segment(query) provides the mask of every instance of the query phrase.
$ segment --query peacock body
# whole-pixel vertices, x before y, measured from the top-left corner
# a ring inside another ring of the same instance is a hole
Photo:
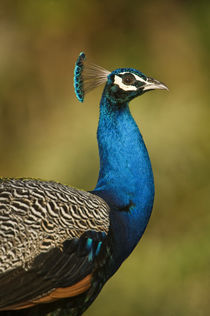
[[[86,92],[100,84],[106,82],[100,105],[100,115],[97,135],[100,159],[100,170],[97,184],[94,190],[90,192],[79,190],[54,182],[48,182],[31,179],[0,179],[0,315],[45,315],[49,313],[53,315],[81,315],[94,300],[107,280],[112,276],[132,251],[143,234],[149,220],[153,206],[154,194],[154,185],[152,169],[147,150],[139,130],[130,112],[128,104],[132,99],[152,89],[168,89],[165,85],[151,78],[132,68],[123,68],[110,72],[95,65],[85,66],[85,53],[81,53],[76,63],[74,82],[76,94],[79,100],[83,101]]]

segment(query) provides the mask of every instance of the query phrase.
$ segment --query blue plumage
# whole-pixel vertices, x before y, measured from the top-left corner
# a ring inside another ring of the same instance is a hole
[[[110,72],[98,66],[85,64],[85,54],[81,53],[75,65],[74,78],[75,93],[79,101],[83,102],[86,92],[101,84],[106,82],[100,104],[100,115],[97,133],[100,161],[100,168],[98,180],[95,189],[89,193],[73,189],[57,184],[26,180],[7,184],[7,189],[12,192],[14,185],[18,185],[19,195],[30,185],[29,204],[39,205],[40,201],[30,202],[31,195],[34,191],[38,197],[45,196],[40,209],[49,211],[49,216],[40,224],[47,229],[45,248],[37,251],[29,268],[25,269],[25,260],[23,265],[0,275],[0,286],[5,288],[7,294],[0,296],[0,315],[45,315],[48,311],[55,315],[69,315],[80,316],[94,300],[107,280],[112,276],[135,247],[143,234],[148,223],[152,211],[154,196],[154,184],[152,168],[147,150],[142,136],[129,110],[129,102],[134,98],[141,95],[147,91],[155,89],[168,89],[163,83],[151,78],[132,68],[121,68]],[[59,233],[55,236],[49,231],[54,224]],[[59,228],[61,232],[64,226],[66,235],[61,240]],[[55,222],[54,217],[61,209],[59,221]],[[13,219],[8,216],[8,224]],[[21,311],[14,311],[17,307]],[[20,192],[20,187],[25,189]],[[5,187],[3,193],[5,199]],[[26,201],[24,196],[22,203]],[[36,226],[32,219],[32,225]]]
[[[107,95],[106,87],[100,105],[100,116],[98,130],[98,137],[100,160],[100,169],[98,182],[96,187],[93,192],[103,198],[113,210],[111,213],[111,224],[113,228],[113,235],[116,235],[113,254],[119,264],[129,255],[137,243],[144,231],[150,216],[153,204],[154,192],[153,174],[148,154],[142,137],[135,122],[132,117],[127,104],[125,104],[121,107],[117,104],[112,104],[112,100]]]

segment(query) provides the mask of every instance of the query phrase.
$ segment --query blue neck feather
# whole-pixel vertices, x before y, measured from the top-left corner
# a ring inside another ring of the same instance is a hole
[[[140,239],[146,227],[151,214],[154,197],[154,188],[153,175],[150,160],[143,139],[137,126],[131,114],[127,103],[116,104],[109,96],[105,88],[100,105],[100,117],[97,135],[98,141],[100,160],[100,169],[98,181],[94,193],[102,197],[111,206],[111,229],[113,237],[114,257],[117,266],[119,266],[125,258],[129,255]]]

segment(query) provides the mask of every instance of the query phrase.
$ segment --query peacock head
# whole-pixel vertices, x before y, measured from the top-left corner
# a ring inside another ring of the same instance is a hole
[[[168,89],[166,85],[152,78],[148,77],[139,71],[132,68],[122,68],[115,70],[108,75],[108,79],[106,85],[106,89],[107,97],[111,99],[113,102],[122,103],[128,102],[134,98],[148,91],[156,89]]]
[[[107,98],[114,104],[121,104],[126,103],[130,101],[134,98],[148,91],[156,89],[164,89],[168,90],[166,85],[152,78],[148,77],[139,71],[132,68],[123,68],[117,69],[111,72],[103,68],[93,64],[89,65],[85,65],[85,54],[81,52],[75,66],[74,81],[75,92],[79,101],[83,102],[85,94],[89,91],[102,84],[106,83],[105,87],[104,92]]]

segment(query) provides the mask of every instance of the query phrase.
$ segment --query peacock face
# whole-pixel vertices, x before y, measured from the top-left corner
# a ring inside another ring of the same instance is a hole
[[[142,94],[147,91],[155,89],[168,89],[164,84],[143,74],[141,72],[131,68],[120,68],[110,73],[107,78],[107,82],[105,90],[108,98],[112,100],[112,102],[123,103],[128,102],[134,98]]]
[[[93,89],[102,84],[106,83],[104,92],[109,100],[114,104],[120,104],[128,102],[134,98],[142,94],[147,91],[155,89],[164,89],[168,90],[167,86],[160,82],[145,75],[139,71],[132,68],[123,68],[117,69],[111,72],[101,67],[94,64],[86,65],[85,59],[85,55],[82,51],[79,56],[76,62],[74,73],[74,86],[76,95],[79,101],[82,103],[87,92]]]

